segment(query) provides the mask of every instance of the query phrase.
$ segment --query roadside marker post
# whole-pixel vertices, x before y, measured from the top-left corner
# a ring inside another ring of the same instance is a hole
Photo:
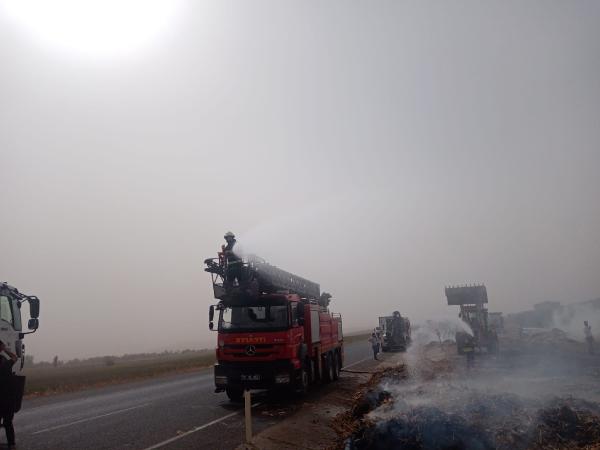
[[[245,443],[247,444],[251,443],[252,437],[252,427],[251,406],[252,408],[251,399],[251,394],[249,390],[244,390],[245,410]]]

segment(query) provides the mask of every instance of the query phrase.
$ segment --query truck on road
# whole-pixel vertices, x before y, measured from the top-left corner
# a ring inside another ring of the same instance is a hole
[[[6,348],[17,356],[17,360],[12,367],[13,374],[17,376],[11,378],[15,384],[14,388],[17,411],[20,407],[24,391],[25,383],[25,376],[21,375],[25,362],[25,345],[23,341],[25,336],[34,332],[39,328],[39,300],[36,296],[26,295],[18,291],[18,289],[4,282],[0,282],[0,340],[5,344]],[[28,331],[23,331],[22,318],[22,306],[25,302],[29,304],[29,314],[30,318],[27,325]]]
[[[228,280],[227,259],[220,254],[218,258],[205,260],[206,271],[212,274],[213,291],[218,303],[209,307],[209,329],[214,329],[214,321],[216,317],[218,330],[214,379],[217,393],[225,391],[231,401],[241,401],[245,389],[282,389],[304,394],[312,383],[337,381],[344,359],[342,316],[330,312],[328,307],[331,296],[326,293],[321,294],[319,284],[280,269],[255,256],[243,260],[241,271],[236,271],[236,280]]]
[[[399,312],[395,311],[392,316],[379,317],[379,328],[381,329],[382,345],[382,352],[395,351],[406,351],[411,341],[411,327],[409,319],[401,316]]]

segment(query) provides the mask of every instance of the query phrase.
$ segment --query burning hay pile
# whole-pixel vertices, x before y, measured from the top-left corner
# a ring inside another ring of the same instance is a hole
[[[548,330],[544,329],[526,332],[521,335],[514,334],[503,338],[503,350],[508,351],[532,354],[543,352],[547,354],[553,354],[568,353],[572,354],[585,353],[587,349],[584,343],[571,338],[562,330],[555,328]]]
[[[496,449],[567,449],[600,447],[600,416],[590,408],[572,401],[557,400],[552,404],[537,408],[524,405],[519,399],[507,394],[506,396],[484,395],[474,396],[463,404],[457,404],[452,408],[430,404],[410,406],[388,403],[388,414],[381,415],[376,410],[369,416],[368,424],[349,440],[347,449],[390,449],[395,448],[412,449],[475,449],[479,450]]]
[[[345,415],[337,418],[337,431],[347,438],[340,447],[348,450],[377,449],[474,449],[478,450],[497,449],[503,450],[600,448],[600,405],[572,398],[537,399],[527,398],[513,393],[496,392],[480,383],[474,383],[447,359],[434,361],[426,358],[430,348],[411,369],[404,365],[378,374],[355,399],[354,408]]]
[[[364,425],[364,417],[371,411],[377,408],[383,404],[392,401],[391,394],[387,391],[381,388],[382,381],[388,381],[399,382],[407,377],[406,366],[402,365],[394,368],[388,368],[373,375],[369,382],[365,384],[361,390],[354,395],[352,408],[348,411],[334,418],[332,425],[338,435],[343,437],[353,435],[359,432]]]

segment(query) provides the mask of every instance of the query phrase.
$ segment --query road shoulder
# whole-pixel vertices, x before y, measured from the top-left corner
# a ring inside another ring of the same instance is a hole
[[[395,353],[386,353],[381,357],[380,361],[366,360],[349,366],[343,370],[339,380],[335,383],[322,387],[318,395],[301,404],[295,413],[282,421],[254,436],[251,444],[242,444],[237,450],[252,449],[271,450],[320,449],[329,447],[334,445],[338,437],[332,425],[332,420],[339,414],[351,407],[355,398],[361,387],[366,384],[373,374],[387,367],[395,365],[401,361],[402,355]]]

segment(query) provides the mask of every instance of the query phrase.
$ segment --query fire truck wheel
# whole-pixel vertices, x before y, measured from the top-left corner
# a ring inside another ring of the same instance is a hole
[[[303,396],[307,394],[309,387],[309,375],[306,369],[304,368],[298,373],[298,377],[296,383],[296,393],[301,396]]]
[[[228,388],[230,387],[226,388],[226,393],[231,402],[242,402],[243,400],[243,390],[235,388]]]
[[[339,358],[337,353],[333,353],[332,361],[333,371],[333,380],[337,380],[339,379],[340,371],[340,365]]]
[[[330,352],[325,355],[324,360],[324,376],[325,382],[330,382],[334,380],[334,364],[333,359]]]
[[[318,379],[317,366],[314,360],[310,358],[307,362],[308,371],[309,375],[309,381],[310,383],[314,383],[319,380]]]

